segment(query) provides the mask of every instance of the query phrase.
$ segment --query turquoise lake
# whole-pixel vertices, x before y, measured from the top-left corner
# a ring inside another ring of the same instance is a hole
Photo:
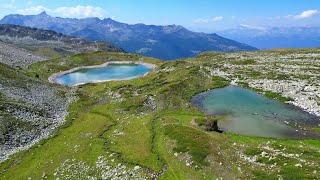
[[[108,65],[110,66],[88,69],[83,69],[67,74],[58,77],[54,80],[56,83],[68,86],[73,86],[75,85],[89,83],[106,81],[111,80],[122,80],[136,78],[144,75],[150,71],[152,70],[152,68],[144,65]]]
[[[307,129],[299,128],[299,124],[301,126],[316,127],[319,123],[319,117],[310,114],[294,106],[282,103],[268,98],[251,90],[235,86],[229,86],[222,88],[201,93],[192,98],[191,103],[193,104],[205,113],[209,115],[222,116],[224,120],[218,121],[218,126],[224,131],[244,135],[265,137],[286,138],[314,138],[319,139],[320,135],[313,132],[309,132]]]

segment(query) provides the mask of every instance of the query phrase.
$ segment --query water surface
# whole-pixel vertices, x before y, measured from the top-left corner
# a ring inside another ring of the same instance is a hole
[[[152,70],[152,68],[144,65],[109,65],[105,67],[94,68],[90,69],[82,69],[56,78],[55,81],[56,83],[61,84],[68,86],[73,86],[75,85],[89,83],[106,81],[111,80],[119,80],[130,79],[142,76]]]
[[[310,132],[306,132],[298,127],[299,125],[316,126],[319,122],[319,118],[304,111],[299,108],[270,99],[253,91],[243,88],[235,86],[228,86],[226,87],[209,91],[199,94],[192,98],[191,102],[200,109],[209,115],[220,115],[224,117],[222,121],[219,121],[219,127],[226,132],[231,132],[246,135],[266,137],[297,138],[320,138],[317,134]]]

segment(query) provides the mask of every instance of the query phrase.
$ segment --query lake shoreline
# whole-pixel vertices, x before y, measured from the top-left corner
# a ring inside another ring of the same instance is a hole
[[[239,87],[237,88],[247,89],[253,91],[266,97],[269,99],[280,102],[281,103],[285,104],[291,107],[291,108],[300,110],[305,112],[306,113],[310,114],[310,115],[318,117],[320,121],[320,113],[317,113],[313,111],[311,111],[297,102],[293,100],[294,101],[290,101],[282,102],[276,99],[270,98],[266,96],[265,96],[264,92],[268,90],[266,90],[258,91],[251,87],[252,86],[246,87],[233,82],[231,82],[230,85],[213,89],[209,89],[205,91],[198,93],[191,98],[190,101],[191,103],[192,98],[193,98],[198,95],[201,94],[205,93],[209,91],[224,88],[230,86]]]
[[[87,66],[76,67],[66,71],[62,71],[57,73],[52,74],[48,79],[49,82],[57,84],[57,82],[55,81],[57,78],[67,74],[69,74],[82,69],[91,69],[105,67],[112,65],[143,65],[151,68],[154,69],[158,66],[155,65],[150,63],[141,62],[129,61],[110,61],[99,65]],[[91,82],[89,83],[99,83],[111,81],[128,80],[133,79],[138,77],[140,76],[136,76],[134,77],[127,78],[121,79],[101,80],[99,80]],[[79,84],[72,85],[72,87],[81,85],[85,84],[89,84],[87,83],[77,83]],[[149,72],[148,72],[142,76],[142,77],[147,75]]]
[[[268,101],[268,103],[259,103],[262,104],[269,104],[269,102],[274,102],[276,106],[282,107],[288,109],[285,111],[299,112],[299,119],[291,118],[287,119],[288,114],[278,111],[274,109],[267,110],[274,113],[270,114],[263,112],[265,111],[260,112],[259,108],[248,111],[247,116],[252,116],[252,119],[259,118],[265,118],[270,122],[272,122],[268,120],[275,120],[274,118],[278,118],[276,120],[275,122],[282,126],[283,132],[289,136],[280,136],[281,133],[278,136],[265,133],[267,135],[254,135],[249,133],[255,133],[249,131],[243,134],[239,132],[245,131],[244,129],[234,128],[233,126],[225,124],[221,126],[222,129],[226,132],[238,133],[242,135],[257,136],[264,137],[279,138],[302,139],[308,138],[315,139],[320,139],[320,135],[315,132],[310,130],[309,128],[318,126],[318,116],[288,102],[284,103],[267,97],[260,92],[257,92],[247,88],[232,84],[223,88],[211,89],[200,93],[196,95],[191,98],[190,103],[204,113],[210,116],[222,115],[226,115],[229,113],[237,113],[237,111],[232,111],[227,110],[225,106],[218,107],[220,106],[205,105],[204,102],[209,103],[208,99],[213,98],[215,99],[215,104],[219,103],[219,99],[216,94],[216,96],[212,96],[213,92],[221,94],[222,97],[227,91],[225,90],[233,90],[229,93],[233,93],[235,90],[240,91],[246,91],[255,96],[259,97],[259,96]],[[224,98],[223,103],[230,103],[231,101]],[[265,126],[271,123],[261,124],[261,126]],[[237,123],[232,121],[232,124],[237,124]],[[268,109],[268,105],[264,109]],[[212,109],[216,109],[215,111],[211,111]],[[282,118],[278,115],[283,115]],[[234,126],[238,128],[238,125]],[[299,121],[303,119],[303,121]]]

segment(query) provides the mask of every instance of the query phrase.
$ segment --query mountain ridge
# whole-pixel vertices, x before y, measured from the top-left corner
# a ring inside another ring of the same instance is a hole
[[[240,26],[233,29],[229,29],[221,31],[218,33],[224,36],[230,38],[247,43],[260,49],[288,48],[315,48],[320,47],[320,27],[305,27],[301,26],[285,27],[264,27],[244,26]]]
[[[4,24],[0,24],[0,40],[9,44],[22,48],[26,49],[33,52],[40,52],[44,50],[49,51],[57,56],[62,56],[74,54],[82,52],[102,51],[119,52],[126,52],[121,49],[116,47],[110,43],[102,42],[94,42],[87,40],[75,37],[70,36],[50,30],[45,30],[34,28],[17,25]]]
[[[162,26],[139,24],[134,24],[132,25],[115,21],[110,18],[101,19],[97,18],[87,18],[83,19],[69,18],[52,17],[44,12],[38,15],[6,15],[0,22],[0,24],[13,24],[51,30],[65,34],[95,41],[107,41],[131,53],[139,53],[145,56],[150,56],[166,60],[171,59],[175,59],[196,56],[199,52],[208,51],[222,51],[224,52],[250,50],[257,50],[257,49],[248,45],[231,40],[220,36],[216,34],[209,34],[193,32],[179,25],[172,25]]]

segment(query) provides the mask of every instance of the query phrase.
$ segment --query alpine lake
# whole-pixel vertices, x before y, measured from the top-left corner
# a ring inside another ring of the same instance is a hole
[[[143,76],[147,74],[148,72],[152,70],[152,67],[140,64],[139,65],[135,64],[112,64],[104,67],[90,68],[85,68],[81,69],[59,76],[53,80],[55,81],[53,82],[67,86],[74,86],[89,83],[93,83],[104,82],[114,80],[127,80]]]
[[[305,139],[306,138],[319,139],[320,135],[308,130],[308,127],[317,127],[319,122],[319,117],[308,113],[299,108],[289,104],[282,103],[276,100],[270,99],[263,95],[248,89],[232,85],[223,88],[211,90],[198,94],[191,99],[191,103],[208,115],[217,116],[221,116],[221,120],[218,120],[218,125],[221,130],[225,132],[229,132],[243,135],[264,137],[283,138]]]

